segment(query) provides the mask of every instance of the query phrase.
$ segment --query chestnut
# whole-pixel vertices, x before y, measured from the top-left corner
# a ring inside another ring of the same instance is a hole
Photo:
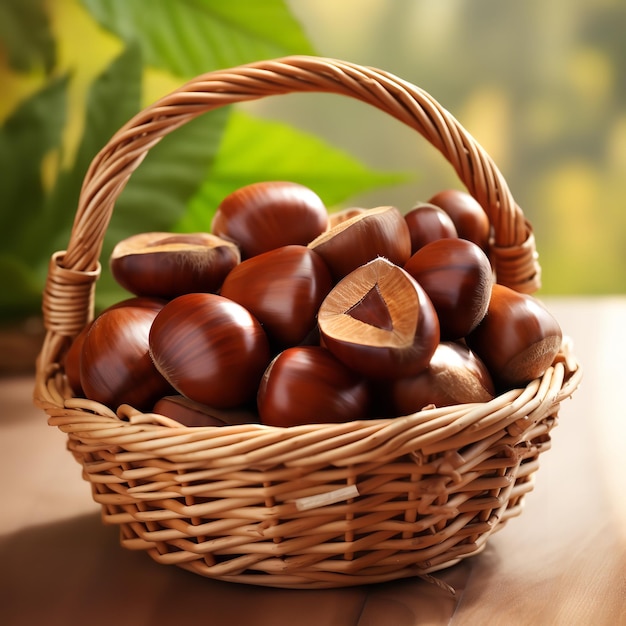
[[[491,229],[489,218],[480,204],[474,197],[465,191],[454,189],[447,189],[436,193],[427,202],[443,209],[451,218],[456,228],[459,237],[473,242],[486,252],[489,248]]]
[[[198,292],[213,292],[218,290],[227,274],[240,260],[240,252],[235,244],[209,233],[174,234],[159,232],[149,232],[131,236],[119,242],[114,248],[110,257],[110,268],[113,276],[120,285],[132,293],[141,296],[151,296],[169,299],[185,293]]]
[[[365,213],[368,209],[361,207],[349,207],[344,209],[330,213],[328,219],[328,224],[329,228],[333,228],[334,226],[347,220],[357,215]]]
[[[397,208],[390,206],[382,206],[365,211],[337,224],[311,242],[309,246],[322,257],[330,269],[334,279],[338,281],[358,267],[378,257],[384,257],[397,265],[403,265],[411,255],[411,240],[408,226],[403,216]]]
[[[153,407],[152,412],[168,417],[188,427],[219,426],[255,423],[259,423],[258,416],[251,411],[241,410],[222,410],[207,406],[180,395],[170,395],[159,399]]]
[[[80,358],[80,386],[87,398],[115,408],[122,404],[128,404],[141,411],[146,410],[152,406],[155,400],[171,391],[171,387],[154,366],[150,357],[148,340],[151,324],[164,305],[164,300],[142,298],[131,298],[107,308],[91,323],[84,337]]]
[[[70,388],[75,395],[80,396],[84,395],[80,380],[80,364],[83,346],[86,335],[92,323],[89,323],[81,330],[79,334],[74,337],[63,359],[63,365],[65,374]]]
[[[271,340],[281,348],[302,343],[315,327],[317,312],[324,298],[334,285],[330,272],[322,258],[314,251],[302,245],[291,245],[275,249],[245,260],[232,270],[223,283],[220,294],[242,305],[259,320]]]
[[[249,258],[272,249],[292,244],[306,245],[328,228],[328,214],[324,204],[317,194],[306,186],[291,182],[277,181],[269,181],[250,184],[240,188],[225,197],[220,204],[213,218],[211,229],[214,234],[233,241],[238,244],[243,258]]]
[[[331,290],[321,305],[318,315],[318,323],[322,342],[337,358],[354,371],[371,378],[398,378],[414,375],[426,368],[440,340],[439,324],[435,310],[424,290],[405,270],[383,258],[377,258],[351,272]]]
[[[432,204],[420,202],[413,207],[404,217],[408,225],[411,239],[411,253],[413,254],[418,250],[428,243],[439,239],[448,238],[456,238],[458,235],[455,225],[449,215],[442,209]]]
[[[416,252],[403,267],[423,288],[428,295],[438,314],[442,341],[456,340],[463,337],[476,327],[486,313],[494,280],[491,265],[485,253],[475,244],[467,240],[455,238],[437,240],[427,244]]]
[[[506,286],[494,284],[486,316],[481,322],[466,338],[466,343],[482,360],[488,368],[497,386],[508,388],[524,385],[542,375],[553,362],[561,347],[562,341],[562,333],[559,323],[542,303],[532,295],[520,293]]]
[[[487,367],[467,346],[458,342],[442,342],[437,347],[427,368],[415,376],[396,380],[391,383],[389,391],[389,400],[396,416],[412,414],[430,405],[441,407],[467,403],[480,403],[492,400],[495,396],[494,384]]]
[[[180,296],[167,303],[155,318],[149,333],[150,354],[156,367],[177,392],[195,401],[220,409],[240,407],[253,398],[264,370],[271,358],[268,339],[259,322],[241,305],[217,294],[194,293]]]
[[[272,361],[263,375],[257,394],[257,405],[261,422],[266,425],[286,427],[312,423],[334,423],[364,419],[368,416],[369,390],[366,381],[337,360],[328,350],[319,346],[300,346],[289,348],[278,354]]]

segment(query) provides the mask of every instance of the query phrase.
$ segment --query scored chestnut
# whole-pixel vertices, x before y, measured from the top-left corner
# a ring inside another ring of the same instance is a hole
[[[380,256],[400,266],[407,261],[411,253],[411,240],[408,226],[403,216],[397,208],[390,206],[384,206],[367,210],[337,224],[311,242],[309,246],[322,257],[330,269],[334,279],[338,281],[358,267]]]
[[[131,298],[107,308],[91,323],[83,339],[80,357],[80,386],[87,398],[115,408],[122,404],[128,404],[139,410],[145,410],[152,406],[155,400],[171,391],[171,387],[156,369],[150,357],[148,340],[151,324],[164,305],[164,300],[144,298]]]
[[[443,209],[451,218],[456,228],[459,237],[471,241],[477,245],[484,251],[488,250],[490,241],[491,227],[489,219],[483,208],[475,198],[465,191],[454,189],[448,189],[436,193],[427,202]]]
[[[257,405],[261,422],[266,425],[285,427],[315,423],[336,423],[354,420],[364,419],[368,416],[369,400],[369,390],[366,381],[348,368],[323,347],[317,346],[298,346],[285,349],[274,358],[263,375],[257,394]]]
[[[494,398],[495,394],[494,384],[487,367],[474,353],[461,343],[455,342],[442,342],[437,347],[427,368],[415,376],[396,380],[391,383],[388,393],[395,416],[409,415],[431,405],[441,407],[467,403],[479,403],[486,402]]]
[[[174,234],[161,232],[149,232],[131,236],[119,242],[114,248],[110,257],[110,268],[113,276],[120,285],[137,296],[151,296],[169,299],[186,293],[199,292],[213,292],[218,290],[229,271],[240,262],[240,252],[235,244],[209,233]]]
[[[497,386],[508,388],[524,385],[544,374],[559,352],[562,342],[562,331],[558,322],[543,304],[532,295],[520,293],[506,286],[494,284],[487,313],[480,324],[466,337],[466,343],[483,361],[491,373]]]
[[[456,228],[450,216],[442,209],[432,204],[420,202],[411,209],[404,217],[409,227],[411,239],[411,253],[413,254],[418,250],[428,243],[439,239],[448,238],[456,238],[458,235]]]
[[[177,392],[193,400],[220,409],[240,407],[253,398],[264,370],[271,358],[268,339],[259,322],[241,305],[217,294],[194,293],[180,296],[167,303],[155,318],[149,333],[150,354],[157,368]]]
[[[238,244],[243,258],[249,258],[272,249],[292,244],[306,245],[328,228],[328,215],[325,205],[316,193],[304,185],[283,181],[270,181],[250,184],[240,188],[225,197],[220,204],[213,218],[211,229],[214,234],[233,241]]]
[[[383,258],[377,258],[351,272],[331,290],[321,305],[318,315],[318,323],[322,343],[341,361],[356,372],[370,378],[396,378],[415,375],[427,366],[440,340],[439,324],[435,310],[424,290],[405,270]]]
[[[333,282],[330,272],[322,258],[314,251],[305,246],[291,245],[272,250],[243,261],[228,274],[220,291],[221,295],[239,303],[252,313],[262,324],[270,339],[281,347],[300,344],[315,327],[317,312],[324,298],[333,286]]]
[[[494,280],[491,265],[485,253],[475,244],[467,240],[456,238],[447,238],[430,242],[416,252],[403,267],[423,288],[428,295],[438,314],[442,341],[446,341],[460,339],[476,327],[486,313]]]

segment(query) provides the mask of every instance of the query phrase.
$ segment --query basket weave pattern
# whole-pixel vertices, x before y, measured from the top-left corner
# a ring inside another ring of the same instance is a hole
[[[450,162],[462,183],[484,208],[493,227],[494,238],[490,253],[498,282],[530,294],[540,286],[540,272],[532,230],[493,161],[455,119],[423,90],[380,70],[320,57],[289,57],[201,75],[141,112],[116,133],[93,161],[86,175],[68,248],[52,256],[42,305],[47,332],[37,365],[35,400],[49,415],[49,423],[68,434],[68,448],[81,465],[106,522],[119,525],[122,545],[130,549],[145,550],[158,562],[177,565],[207,577],[279,587],[338,587],[428,574],[481,551],[490,535],[521,510],[524,495],[531,490],[540,454],[548,448],[561,401],[572,394],[580,379],[580,370],[567,344],[547,372],[524,388],[510,391],[487,403],[430,409],[399,419],[297,426],[287,429],[249,425],[187,429],[162,416],[141,413],[126,405],[117,409],[72,396],[62,370],[63,357],[73,337],[94,317],[94,289],[99,274],[102,243],[118,195],[150,149],[165,135],[202,113],[227,104],[294,92],[323,92],[353,97],[382,110],[418,132]]]

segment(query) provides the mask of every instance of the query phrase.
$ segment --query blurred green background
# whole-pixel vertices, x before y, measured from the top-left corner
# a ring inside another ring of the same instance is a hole
[[[387,70],[425,89],[450,111],[495,159],[535,231],[543,272],[543,294],[617,294],[626,292],[626,3],[616,0],[528,0],[524,2],[489,0],[291,0],[229,0],[0,0],[0,307],[3,321],[37,315],[49,254],[66,246],[81,182],[89,162],[114,131],[142,107],[199,73],[263,58],[302,53],[336,57]],[[134,175],[117,203],[102,257],[120,237],[142,230],[185,230],[207,228],[216,205],[229,190],[253,180],[288,178],[311,185],[330,206],[394,204],[403,211],[445,187],[460,186],[451,168],[420,136],[379,112],[347,98],[309,94],[268,99],[204,116],[163,140]],[[120,297],[106,272],[97,288],[101,306]]]

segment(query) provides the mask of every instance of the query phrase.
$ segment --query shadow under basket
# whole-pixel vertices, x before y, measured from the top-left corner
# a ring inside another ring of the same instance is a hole
[[[349,96],[380,109],[419,133],[450,162],[462,183],[484,208],[493,228],[493,244],[489,251],[497,282],[529,294],[539,287],[540,273],[532,230],[492,160],[459,123],[424,91],[386,72],[322,57],[287,57],[209,73],[198,77],[139,113],[115,134],[95,158],[85,178],[68,247],[52,256],[43,301],[46,335],[37,362],[35,401],[49,416],[48,422],[68,435],[68,448],[82,467],[106,523],[119,525],[122,545],[133,550],[145,550],[157,563],[173,564],[209,578],[284,588],[328,588],[372,583],[429,574],[482,551],[490,535],[520,513],[524,497],[531,490],[540,454],[550,447],[550,431],[556,424],[560,402],[574,393],[582,373],[567,343],[542,377],[486,403],[427,409],[407,417],[280,428],[257,425],[187,428],[158,415],[140,412],[127,405],[114,408],[73,396],[63,372],[63,359],[72,339],[93,318],[95,288],[103,239],[117,199],[130,175],[160,138],[202,113],[232,103],[294,92],[323,92]]]

